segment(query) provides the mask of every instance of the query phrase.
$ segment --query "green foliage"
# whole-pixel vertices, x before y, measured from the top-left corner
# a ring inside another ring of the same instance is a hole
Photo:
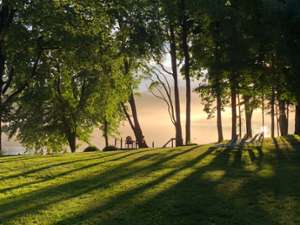
[[[86,8],[89,3],[76,3],[70,1],[63,4],[56,2],[50,2],[38,8],[34,3],[29,4],[30,10],[29,22],[23,25],[38,37],[39,43],[38,49],[40,56],[36,65],[36,77],[25,85],[28,86],[10,106],[10,113],[6,119],[9,123],[6,129],[10,136],[16,135],[18,140],[27,147],[37,149],[45,147],[59,149],[67,143],[73,142],[75,138],[88,142],[89,136],[93,129],[101,123],[103,116],[109,121],[115,131],[121,118],[119,107],[120,102],[125,102],[129,93],[128,88],[132,81],[130,76],[126,77],[121,75],[123,57],[117,55],[116,43],[113,43],[114,35],[111,31],[113,27],[107,14],[96,5]],[[42,9],[48,10],[43,15],[39,14]],[[30,76],[29,71],[23,71],[26,76]],[[20,78],[16,82],[21,82]]]
[[[1,119],[6,125],[5,130],[11,137],[15,135],[28,148],[58,151],[68,143],[72,149],[76,147],[76,138],[89,143],[89,135],[95,127],[104,130],[104,123],[108,124],[108,135],[118,134],[118,127],[124,116],[121,107],[135,91],[142,79],[146,76],[141,68],[153,61],[160,62],[169,51],[171,27],[174,33],[178,70],[183,72],[184,67],[181,62],[185,58],[182,44],[183,20],[187,26],[188,50],[191,56],[190,65],[190,74],[201,83],[196,90],[200,95],[209,118],[213,117],[216,111],[215,100],[220,95],[223,109],[228,103],[230,90],[234,89],[237,93],[249,99],[249,106],[254,109],[260,106],[262,97],[271,100],[274,89],[277,100],[300,104],[299,79],[299,65],[300,39],[299,30],[300,6],[298,1],[256,0],[251,1],[233,0],[215,0],[184,1],[186,10],[181,9],[182,1],[161,0],[157,1],[146,0],[76,1],[72,0],[58,1],[39,1],[3,0],[0,4],[1,21],[0,28],[0,57]],[[150,88],[155,89],[159,85],[155,81]]]
[[[195,91],[199,92],[205,105],[205,111],[208,113],[209,117],[213,116],[215,111],[214,100],[216,93],[222,93],[223,104],[226,104],[226,97],[229,93],[227,90],[234,81],[238,84],[236,88],[239,94],[250,96],[252,108],[257,108],[261,104],[260,99],[263,95],[270,99],[271,93],[271,88],[275,89],[275,93],[278,99],[290,102],[297,96],[299,96],[296,79],[298,81],[298,66],[299,40],[299,32],[296,31],[299,24],[298,18],[300,14],[299,2],[293,0],[289,1],[264,1],[260,0],[250,1],[204,1],[191,2],[192,7],[189,10],[193,22],[192,26],[191,41],[191,49],[193,57],[193,73],[201,82],[200,87]],[[206,69],[208,73],[203,75],[202,70]],[[206,83],[202,84],[205,78]]]

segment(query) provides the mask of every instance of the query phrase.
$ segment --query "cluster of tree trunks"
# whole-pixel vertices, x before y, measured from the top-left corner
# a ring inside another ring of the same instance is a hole
[[[190,57],[188,41],[188,25],[186,8],[186,4],[185,0],[181,0],[181,7],[182,16],[181,20],[182,32],[182,48],[184,56],[184,73],[186,84],[186,127],[185,132],[186,138],[185,142],[186,144],[190,144],[191,140],[191,90],[190,69]]]

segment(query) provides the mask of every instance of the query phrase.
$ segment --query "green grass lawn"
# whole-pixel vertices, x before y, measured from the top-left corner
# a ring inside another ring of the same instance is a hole
[[[0,224],[18,225],[23,224],[57,224],[72,225],[76,224],[127,225],[213,225],[245,225],[300,224],[300,137],[291,136],[284,138],[277,139],[274,143],[270,140],[266,140],[262,149],[226,150],[222,149],[208,150],[209,146],[187,147],[172,149],[143,150],[123,152],[87,153],[68,154],[61,156],[34,156],[0,157]]]

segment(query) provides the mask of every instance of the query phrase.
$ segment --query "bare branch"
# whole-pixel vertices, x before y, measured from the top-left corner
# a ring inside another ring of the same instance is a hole
[[[156,88],[156,89],[159,93],[160,95],[157,94],[152,90],[151,89],[151,93],[156,97],[166,103],[168,110],[168,111],[170,118],[171,122],[175,125],[175,120],[174,116],[172,112],[173,111],[171,106],[169,102],[165,96],[163,94],[161,90],[158,89],[160,88]]]
[[[164,80],[163,82],[157,73],[155,73],[156,76],[158,80],[162,86],[167,96],[169,103],[170,106],[172,111],[172,117],[175,118],[175,116],[173,102],[171,95],[171,88],[169,83],[164,75],[163,76],[167,84],[167,86],[164,82]]]
[[[172,76],[173,76],[173,73],[167,70],[164,65],[159,62],[156,63],[161,67],[161,68],[164,72]]]
[[[168,112],[171,120],[174,125],[175,125],[175,116],[173,103],[170,92],[169,92],[167,87],[166,85],[160,77],[159,74],[154,71],[152,71],[156,77],[163,90],[163,91],[160,88],[156,87],[155,87],[159,95],[157,94],[152,90],[150,90],[153,95],[164,102],[165,102],[168,108]],[[152,79],[153,83],[154,82],[156,81]],[[164,91],[164,93],[162,92]]]

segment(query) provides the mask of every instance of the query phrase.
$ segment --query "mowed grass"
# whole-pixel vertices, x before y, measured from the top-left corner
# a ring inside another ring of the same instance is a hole
[[[300,224],[300,137],[290,136],[274,140],[266,140],[262,148],[258,148],[238,150],[218,149],[212,150],[207,146],[194,146],[170,149],[143,150],[123,152],[85,153],[70,154],[59,156],[36,156],[0,157],[0,224],[18,225],[23,224],[56,224],[71,225],[75,224],[128,225],[213,225],[245,225]]]

